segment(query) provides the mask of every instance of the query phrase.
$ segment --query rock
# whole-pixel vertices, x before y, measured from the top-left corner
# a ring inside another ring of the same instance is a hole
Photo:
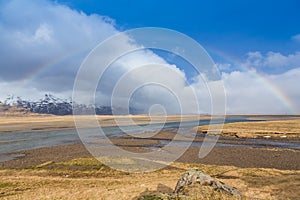
[[[169,194],[163,193],[149,194],[149,191],[143,194],[136,199],[138,200],[201,200],[218,200],[222,199],[223,200],[242,199],[242,196],[238,190],[219,181],[214,179],[210,176],[199,170],[194,169],[190,169],[182,175],[180,179],[179,179],[175,188],[174,193]]]
[[[182,177],[178,180],[174,193],[177,195],[186,195],[190,196],[192,192],[194,197],[195,195],[199,198],[216,197],[215,199],[221,198],[224,199],[240,199],[242,198],[240,193],[238,190],[219,181],[214,179],[210,176],[199,170],[191,169],[190,169],[182,175]]]

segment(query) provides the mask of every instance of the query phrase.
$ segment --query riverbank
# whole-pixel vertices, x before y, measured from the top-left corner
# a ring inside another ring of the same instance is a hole
[[[205,158],[200,159],[198,155],[200,148],[199,146],[190,146],[187,150],[176,162],[199,164],[220,165],[227,165],[244,168],[272,168],[286,170],[300,170],[300,149],[281,149],[264,147],[266,148],[252,148],[240,146],[217,146],[217,144]],[[16,159],[0,162],[0,169],[14,168],[19,169],[26,168],[30,168],[48,161],[61,162],[77,158],[91,158],[92,156],[82,144],[72,144],[68,145],[48,147],[24,151],[15,152],[11,154],[22,155]],[[148,146],[148,141],[145,141],[135,146],[136,142],[131,143],[127,140],[118,139],[115,143],[120,147],[122,147],[129,151],[140,153],[146,152],[144,148],[141,148],[142,144]]]
[[[28,131],[45,131],[56,130],[71,129],[75,129],[74,116],[70,115],[66,116],[44,115],[32,114],[27,116],[28,115],[12,116],[8,115],[6,116],[0,115],[0,133],[18,132],[19,131],[23,132]],[[178,116],[180,115],[162,116],[136,115],[118,116],[104,115],[98,116],[76,116],[77,121],[81,121],[96,120],[101,126],[105,127],[112,126],[117,126],[116,121],[120,125],[145,124],[153,123],[176,122],[182,121],[205,120],[210,120],[212,116],[206,115],[200,116],[190,115]],[[227,115],[227,117],[241,117],[250,120],[265,120],[269,121],[276,120],[283,120],[283,121],[296,119],[300,120],[300,115]],[[223,117],[221,116],[214,116],[215,119]],[[202,126],[203,130],[208,127]],[[231,134],[226,134],[229,136]]]
[[[85,116],[74,116],[70,115],[66,116],[42,115],[34,114],[36,115],[20,116],[0,116],[0,133],[5,133],[21,131],[23,132],[28,131],[48,131],[53,130],[72,129],[76,128],[74,120],[83,121],[95,120],[103,127],[116,126],[117,124],[127,126],[125,125],[140,124],[158,123],[171,122],[186,121],[195,120],[206,120],[210,119],[210,116],[198,116],[188,115],[184,116],[174,115],[165,117],[163,116],[136,115],[113,116],[111,115]],[[93,127],[93,125],[88,125],[84,128],[89,128]]]

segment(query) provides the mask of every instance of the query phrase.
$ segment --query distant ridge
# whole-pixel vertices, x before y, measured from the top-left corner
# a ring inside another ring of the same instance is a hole
[[[36,115],[36,113],[32,113],[29,109],[24,108],[15,106],[5,105],[2,103],[0,103],[0,117],[7,116],[13,116],[15,117],[22,116],[26,115],[25,116],[31,115],[29,116]]]
[[[19,109],[19,112],[27,113],[27,112],[43,114],[64,115],[73,115],[73,106],[72,108],[73,103],[71,100],[63,99],[54,96],[50,94],[45,94],[43,98],[37,101],[33,101],[25,100],[20,97],[11,95],[6,98],[4,102],[0,102],[3,108],[3,110],[8,109]],[[74,104],[78,113],[83,114],[92,113],[89,111],[94,110],[97,115],[112,115],[114,110],[119,115],[128,114],[127,110],[123,108],[119,107],[117,108],[113,108],[109,106],[98,106],[78,104]],[[129,108],[129,114],[140,114],[137,109]]]

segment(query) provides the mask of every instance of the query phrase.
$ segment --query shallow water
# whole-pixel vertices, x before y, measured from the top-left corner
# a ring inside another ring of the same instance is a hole
[[[282,142],[275,141],[271,141],[264,139],[244,139],[224,138],[220,137],[217,143],[201,142],[199,142],[195,141],[191,143],[184,141],[173,141],[172,144],[174,146],[189,146],[187,145],[194,146],[203,146],[201,145],[208,146],[238,146],[242,147],[259,148],[271,147],[275,148],[292,149],[300,149],[300,143],[288,142],[280,141]],[[160,148],[162,146],[169,144],[169,140],[160,140],[161,145],[156,145],[156,148]]]

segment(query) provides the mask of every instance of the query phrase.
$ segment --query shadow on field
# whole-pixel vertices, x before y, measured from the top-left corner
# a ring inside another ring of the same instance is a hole
[[[150,200],[151,198],[149,197],[153,194],[169,194],[173,193],[173,189],[167,186],[162,184],[158,184],[157,187],[157,189],[153,191],[146,189],[144,192],[140,193],[138,197],[133,198],[133,200],[140,200],[145,199],[145,200],[149,198]]]

